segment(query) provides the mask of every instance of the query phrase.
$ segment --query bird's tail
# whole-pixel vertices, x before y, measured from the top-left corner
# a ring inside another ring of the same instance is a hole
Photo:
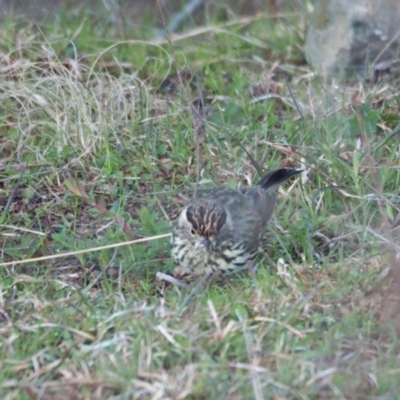
[[[265,190],[273,191],[275,189],[281,184],[292,177],[299,174],[304,171],[302,169],[286,168],[281,168],[279,169],[273,170],[269,172],[258,182],[257,186],[259,186]]]

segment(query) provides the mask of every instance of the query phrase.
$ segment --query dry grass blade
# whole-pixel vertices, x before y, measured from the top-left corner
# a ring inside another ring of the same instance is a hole
[[[4,263],[0,263],[0,267],[3,267],[13,265],[17,265],[55,259],[60,258],[71,256],[75,256],[81,254],[90,253],[107,249],[117,248],[122,246],[126,246],[141,243],[143,243],[155,240],[166,238],[172,235],[169,233],[167,234],[158,235],[151,237],[131,240],[129,241],[102,246],[76,251],[53,255],[33,258],[21,260],[17,260],[9,262]]]

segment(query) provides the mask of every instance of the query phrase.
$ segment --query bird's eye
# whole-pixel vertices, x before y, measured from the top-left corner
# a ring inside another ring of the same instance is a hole
[[[192,236],[194,236],[196,232],[195,229],[191,228],[190,232]]]

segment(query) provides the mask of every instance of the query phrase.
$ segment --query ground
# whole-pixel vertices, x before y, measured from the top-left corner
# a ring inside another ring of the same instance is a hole
[[[0,394],[7,399],[395,399],[399,388],[398,299],[399,183],[400,84],[394,75],[373,80],[355,76],[324,78],[308,68],[301,50],[308,8],[269,10],[250,15],[240,15],[225,6],[200,9],[170,35],[164,27],[174,16],[161,6],[135,24],[61,9],[55,17],[31,24],[10,14],[0,27],[0,255]],[[157,280],[156,273],[173,274],[169,237],[173,219],[196,190],[217,185],[244,186],[256,182],[264,171],[281,166],[303,167],[303,176],[281,186],[276,214],[267,228],[254,277],[244,272],[221,284],[183,288]]]

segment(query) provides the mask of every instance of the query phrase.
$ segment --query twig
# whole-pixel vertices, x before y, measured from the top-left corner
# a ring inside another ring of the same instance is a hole
[[[205,0],[190,0],[183,8],[183,9],[174,16],[171,21],[167,26],[167,28],[169,32],[173,32],[177,30],[186,18],[192,14],[196,9],[200,7]]]
[[[62,253],[53,255],[27,259],[22,260],[10,261],[11,262],[0,263],[0,267],[23,264],[42,261],[70,256],[98,251],[129,245],[146,242],[159,239],[165,238],[171,236],[169,232],[168,234],[164,234],[150,237],[146,238],[137,239],[124,242],[118,243],[86,249],[76,251],[72,252]]]
[[[201,124],[199,122],[193,121],[193,125],[194,137],[196,156],[196,181],[193,196],[197,195],[196,194],[200,179],[200,153],[199,132]],[[159,0],[157,0],[157,4],[160,14],[165,34],[166,39],[170,47],[173,63],[175,63],[176,59],[174,50],[168,28],[166,23],[165,18],[162,7]],[[189,97],[184,85],[183,80],[179,68],[176,67],[176,70],[180,86],[187,102],[190,106],[190,109],[192,113],[192,118],[194,113],[200,121],[204,122],[200,114],[189,101]]]

